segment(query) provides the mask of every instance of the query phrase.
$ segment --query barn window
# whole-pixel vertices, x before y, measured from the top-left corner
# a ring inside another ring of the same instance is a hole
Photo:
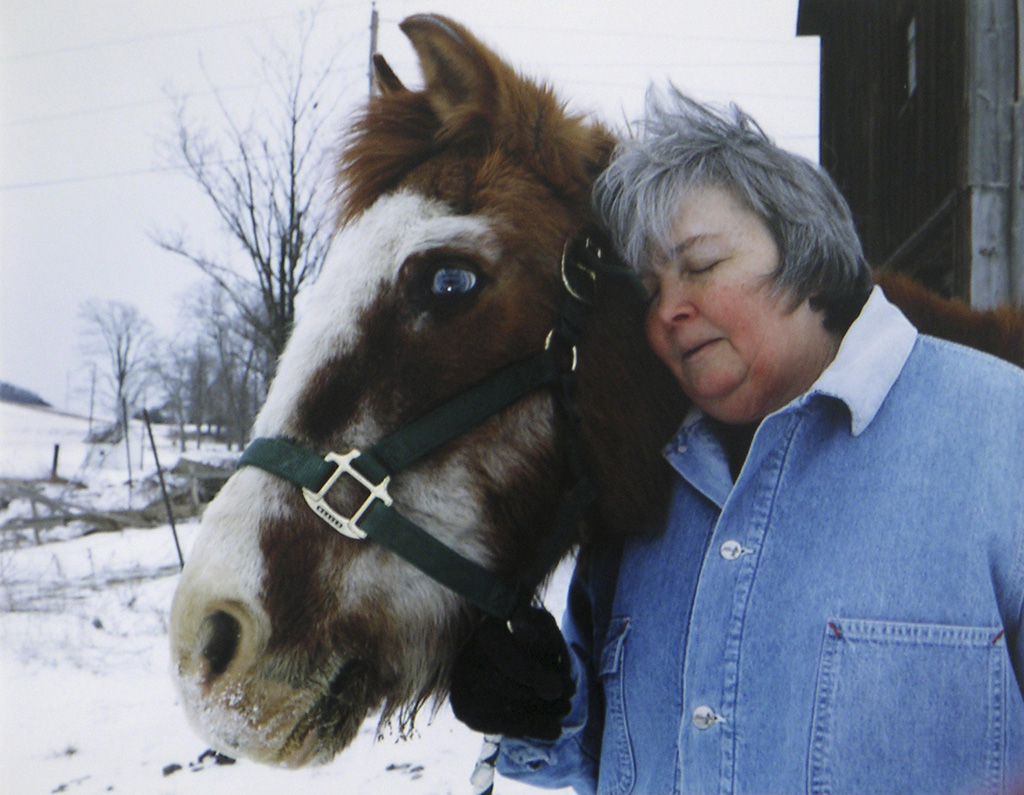
[[[910,98],[915,92],[917,85],[918,78],[917,61],[917,32],[916,17],[912,17],[907,24],[906,33],[906,84],[907,98]]]

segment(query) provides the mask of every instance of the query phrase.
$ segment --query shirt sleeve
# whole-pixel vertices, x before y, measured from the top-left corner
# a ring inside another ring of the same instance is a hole
[[[1021,542],[1020,562],[1018,566],[1020,591],[1021,594],[1016,626],[1009,628],[1007,640],[1011,661],[1020,693],[1024,696],[1024,527],[1022,527],[1020,535]]]
[[[569,714],[563,720],[563,731],[559,739],[553,742],[507,737],[501,741],[497,769],[502,775],[546,788],[571,786],[579,793],[595,792],[597,785],[598,760],[603,721],[603,699],[600,684],[594,674],[593,594],[591,588],[589,566],[581,561],[575,569],[569,589],[568,603],[562,622],[562,630],[570,650],[573,678],[576,688]]]

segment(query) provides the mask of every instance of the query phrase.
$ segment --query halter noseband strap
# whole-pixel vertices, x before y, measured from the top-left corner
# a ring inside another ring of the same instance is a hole
[[[355,538],[370,537],[489,614],[507,619],[520,599],[522,586],[508,583],[475,562],[459,554],[394,509],[387,488],[390,477],[537,388],[554,383],[561,376],[553,353],[548,349],[499,372],[363,452],[354,450],[344,455],[332,453],[323,458],[312,451],[279,438],[256,438],[246,449],[238,463],[263,469],[302,487],[304,497],[313,510],[340,533]],[[344,474],[354,478],[369,494],[361,506],[351,517],[343,517],[326,503],[326,495]]]
[[[280,438],[257,438],[250,443],[237,464],[257,467],[301,486],[307,505],[339,532],[352,538],[372,538],[488,614],[507,620],[517,607],[529,600],[540,581],[570,546],[577,526],[597,494],[580,464],[573,397],[577,352],[575,346],[590,311],[597,272],[633,275],[618,263],[608,264],[600,247],[589,238],[575,237],[567,242],[562,262],[563,306],[542,351],[508,366],[365,450],[355,449],[346,454],[330,453],[325,457]],[[552,386],[567,423],[566,454],[573,483],[560,505],[552,533],[546,536],[534,565],[510,582],[461,555],[395,510],[388,490],[389,478],[538,388]],[[346,474],[369,493],[360,508],[350,517],[342,516],[326,503],[327,492]]]

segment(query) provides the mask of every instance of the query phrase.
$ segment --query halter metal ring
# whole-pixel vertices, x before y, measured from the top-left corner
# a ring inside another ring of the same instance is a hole
[[[583,265],[575,251],[576,245],[581,245],[584,250],[595,250],[597,258],[601,256],[600,248],[588,237],[583,240],[571,236],[564,246],[560,265],[562,282],[568,293],[581,302],[588,305],[593,304],[595,288],[597,277],[595,272]],[[583,274],[588,280],[583,283],[587,288],[589,295],[585,295],[581,285],[580,287],[574,286],[570,273],[570,269]]]
[[[379,500],[387,506],[391,506],[393,501],[388,491],[390,476],[386,477],[378,484],[373,483],[351,466],[351,462],[362,453],[357,448],[345,454],[330,453],[325,456],[325,460],[337,464],[337,469],[317,492],[303,487],[302,492],[307,503],[312,510],[338,532],[350,538],[360,540],[366,538],[366,533],[358,527],[358,522],[369,509],[374,500]],[[340,477],[346,473],[370,493],[353,516],[349,518],[344,517],[327,504],[325,497]]]
[[[571,364],[570,371],[575,372],[577,368],[578,358],[577,346],[574,343],[571,347]],[[553,338],[556,330],[553,327],[549,332],[545,340],[544,347],[545,351],[551,348]]]

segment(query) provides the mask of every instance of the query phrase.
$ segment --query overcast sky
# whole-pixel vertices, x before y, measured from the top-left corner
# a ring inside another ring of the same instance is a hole
[[[300,14],[313,6],[305,0],[31,0],[0,0],[0,379],[37,392],[60,409],[86,410],[90,372],[81,349],[79,307],[90,298],[134,303],[164,337],[175,333],[182,297],[202,282],[200,273],[184,260],[161,251],[151,240],[151,233],[182,230],[212,250],[223,239],[211,210],[187,177],[170,169],[160,146],[173,128],[171,94],[188,95],[196,115],[215,112],[203,70],[242,116],[272,103],[259,74],[259,58],[275,39],[286,44]],[[396,23],[409,14],[436,10],[464,23],[527,74],[546,79],[572,107],[619,125],[638,116],[647,84],[669,80],[703,100],[741,104],[782,145],[816,160],[818,117],[818,40],[795,37],[797,0],[571,0],[377,0],[380,23],[378,47],[407,85],[420,81],[414,58]],[[324,2],[319,5],[314,58],[336,53],[336,91],[342,96],[339,122],[366,93],[371,1]]]

